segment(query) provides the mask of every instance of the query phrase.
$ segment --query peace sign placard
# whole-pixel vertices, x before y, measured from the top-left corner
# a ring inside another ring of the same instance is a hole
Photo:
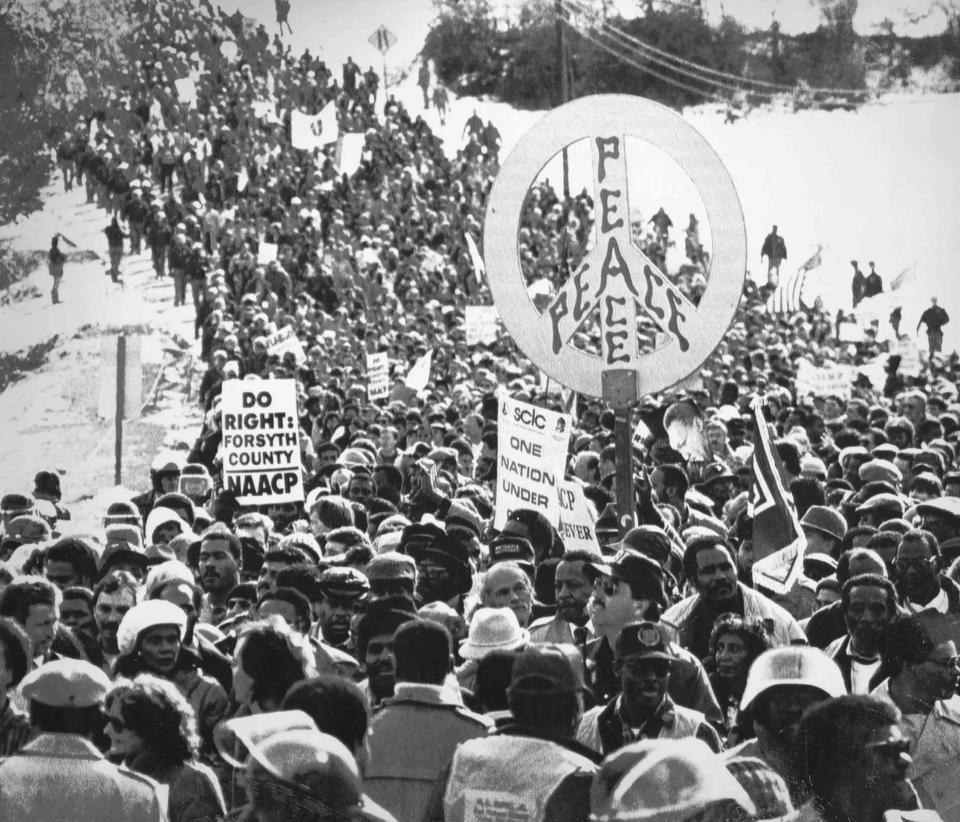
[[[587,395],[603,397],[604,373],[633,373],[637,382],[635,396],[664,390],[695,371],[723,338],[737,308],[746,274],[746,233],[741,207],[730,175],[710,145],[695,129],[669,108],[645,99],[627,95],[597,95],[579,99],[551,111],[523,136],[506,160],[492,188],[485,223],[485,262],[490,288],[505,325],[521,349],[545,373],[562,384]],[[639,137],[671,157],[690,178],[702,199],[714,242],[707,287],[698,305],[694,305],[636,245],[631,238],[626,136]],[[592,161],[594,245],[541,315],[528,296],[520,261],[518,235],[525,197],[541,169],[566,146],[585,138],[589,141]],[[596,308],[600,315],[602,356],[576,349],[569,341]],[[658,348],[641,354],[637,333],[637,311],[643,312],[662,332]]]

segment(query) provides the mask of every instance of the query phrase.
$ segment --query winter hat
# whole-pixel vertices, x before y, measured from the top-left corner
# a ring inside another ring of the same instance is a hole
[[[461,641],[461,656],[466,659],[479,659],[494,650],[515,650],[523,647],[529,643],[529,631],[521,628],[514,612],[508,608],[496,608],[480,607],[474,614],[469,627],[468,639]]]

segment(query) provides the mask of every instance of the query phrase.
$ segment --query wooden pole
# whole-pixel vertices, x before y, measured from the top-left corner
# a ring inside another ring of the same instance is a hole
[[[125,403],[125,375],[126,339],[125,335],[120,335],[117,339],[117,372],[116,395],[115,426],[115,485],[120,486],[122,477],[122,454],[123,422]]]

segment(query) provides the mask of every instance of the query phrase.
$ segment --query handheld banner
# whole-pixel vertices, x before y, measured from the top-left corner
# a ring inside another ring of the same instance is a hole
[[[225,487],[235,493],[241,505],[259,505],[302,501],[304,497],[296,387],[295,380],[228,380],[223,385],[222,414],[223,444],[223,471]]]
[[[498,464],[494,528],[503,528],[511,511],[521,508],[539,510],[552,522],[559,521],[560,507],[558,492],[564,479],[571,423],[570,416],[514,400],[501,393],[499,404],[498,427]]]
[[[293,326],[285,326],[266,338],[268,354],[282,357],[288,353],[293,353],[300,364],[306,360],[306,354]]]
[[[600,556],[601,550],[595,528],[597,513],[592,504],[587,500],[582,486],[576,482],[566,481],[559,486],[558,495],[560,514],[557,528],[567,550],[585,550]]]
[[[257,265],[266,265],[276,260],[278,255],[278,244],[260,241],[258,247]]]
[[[796,387],[798,397],[810,395],[821,397],[835,395],[847,400],[852,396],[852,382],[854,378],[854,370],[852,366],[833,364],[822,367],[817,367],[805,359],[801,359],[798,364]]]
[[[368,398],[372,400],[389,397],[390,392],[389,367],[388,353],[380,352],[366,355],[367,367]]]
[[[497,338],[499,313],[495,306],[467,305],[465,309],[465,332],[467,345],[488,344],[495,342]]]

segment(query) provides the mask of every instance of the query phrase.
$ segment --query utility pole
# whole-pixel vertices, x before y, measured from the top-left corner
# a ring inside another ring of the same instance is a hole
[[[563,25],[563,17],[562,0],[555,0],[556,33],[557,45],[557,65],[558,83],[561,105],[569,101],[570,96]],[[563,193],[565,198],[569,198],[569,163],[566,145],[562,151],[563,175]]]

